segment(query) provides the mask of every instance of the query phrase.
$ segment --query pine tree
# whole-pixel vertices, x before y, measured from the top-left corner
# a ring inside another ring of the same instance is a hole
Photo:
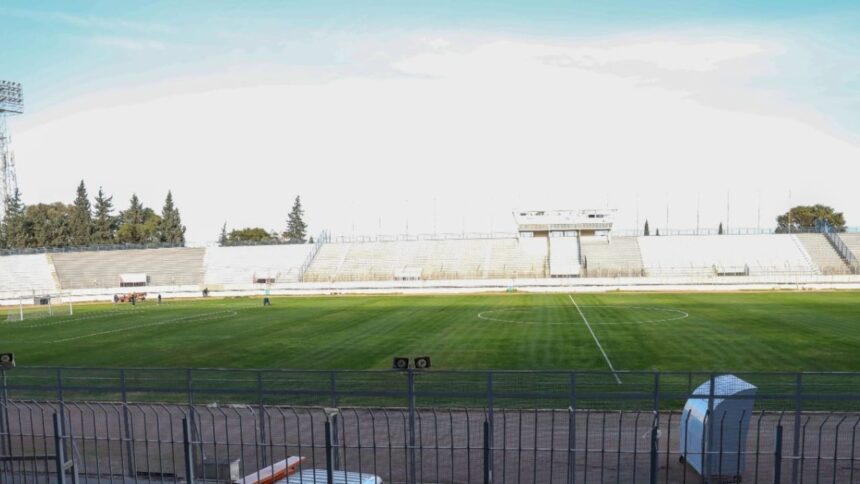
[[[288,216],[287,229],[285,233],[283,234],[289,243],[304,243],[305,239],[307,226],[303,219],[304,212],[301,205],[300,196],[296,196],[292,209]]]
[[[12,249],[27,247],[29,238],[25,217],[25,206],[22,201],[20,190],[16,189],[12,196],[7,196],[5,200],[6,210],[4,216],[2,227],[3,238],[5,247]]]
[[[644,236],[650,236],[650,229],[648,220],[646,219],[644,227]]]
[[[74,209],[70,220],[71,244],[79,246],[89,245],[92,241],[93,225],[91,207],[84,181],[82,179],[78,186],[74,203]]]
[[[173,201],[172,192],[168,191],[163,209],[159,227],[160,241],[166,243],[177,245],[184,245],[185,240],[184,236],[186,229],[181,223],[181,217],[179,211],[175,206]]]
[[[101,186],[95,199],[93,227],[92,238],[91,236],[92,243],[99,244],[111,244],[115,242],[116,231],[117,227],[117,218],[112,214],[113,210],[112,196],[110,197],[105,196]]]
[[[655,236],[660,236],[660,231],[658,227],[656,230]]]
[[[130,200],[130,205],[128,209],[120,213],[120,225],[117,232],[117,237],[120,243],[135,244],[143,243],[143,225],[146,217],[145,210],[135,193]]]
[[[718,229],[718,235],[723,235],[724,233],[724,228],[722,222],[720,222]]]
[[[221,231],[219,235],[218,242],[219,246],[225,246],[227,242],[228,238],[226,228],[226,222],[225,222],[222,227]]]

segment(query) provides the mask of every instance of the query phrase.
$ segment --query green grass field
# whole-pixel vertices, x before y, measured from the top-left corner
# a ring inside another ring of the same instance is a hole
[[[393,355],[412,356],[430,355],[437,369],[608,369],[608,358],[617,370],[709,370],[778,371],[817,370],[860,371],[860,293],[853,292],[783,293],[679,294],[547,294],[506,294],[439,296],[274,297],[272,307],[262,307],[260,299],[244,298],[197,301],[112,305],[76,305],[74,315],[0,323],[0,350],[16,352],[19,365],[51,365],[113,367],[214,367],[329,369],[388,368]]]

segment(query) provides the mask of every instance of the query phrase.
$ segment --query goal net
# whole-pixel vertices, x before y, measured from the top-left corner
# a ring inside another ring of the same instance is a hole
[[[7,308],[7,321],[20,321],[44,318],[55,316],[68,316],[73,315],[73,306],[70,297],[66,294],[46,294],[42,295],[22,296],[18,298],[17,304]]]

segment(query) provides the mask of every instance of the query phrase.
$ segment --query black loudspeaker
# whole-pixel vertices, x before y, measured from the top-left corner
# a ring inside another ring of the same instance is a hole
[[[414,359],[414,367],[417,369],[429,369],[431,366],[431,360],[429,356],[425,356],[423,357],[418,357]]]
[[[0,356],[0,368],[6,369],[15,367],[15,362],[14,353],[2,353]]]
[[[392,369],[399,370],[405,370],[409,368],[409,359],[402,357],[394,357],[392,364]]]

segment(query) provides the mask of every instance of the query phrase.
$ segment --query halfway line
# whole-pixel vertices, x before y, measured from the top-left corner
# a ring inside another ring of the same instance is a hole
[[[569,298],[570,298],[593,338],[598,348],[602,354],[618,384],[623,384],[602,346],[597,337],[593,331],[587,319],[576,302],[573,297],[569,293]]]

